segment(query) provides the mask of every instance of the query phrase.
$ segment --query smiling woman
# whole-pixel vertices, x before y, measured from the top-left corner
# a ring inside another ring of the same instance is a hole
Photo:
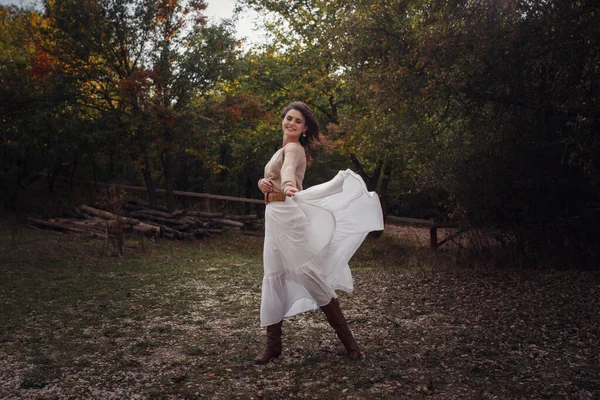
[[[301,102],[292,102],[281,113],[283,137],[282,148],[275,153],[265,167],[265,175],[257,184],[265,196],[264,274],[260,315],[261,325],[267,328],[267,344],[254,361],[258,364],[265,364],[282,353],[282,328],[283,318],[319,308],[322,310],[352,359],[360,358],[361,352],[347,324],[336,296],[336,290],[352,291],[353,283],[348,261],[361,244],[368,232],[383,229],[383,218],[378,196],[373,192],[368,192],[362,179],[350,170],[342,171],[330,181],[303,191],[302,184],[307,163],[312,153],[324,140],[320,134],[318,124],[310,107]]]

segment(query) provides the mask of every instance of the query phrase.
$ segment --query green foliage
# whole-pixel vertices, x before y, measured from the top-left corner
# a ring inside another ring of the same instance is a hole
[[[231,75],[237,51],[237,43],[234,39],[229,25],[207,26],[202,12],[207,5],[201,1],[183,1],[161,2],[113,0],[108,2],[63,0],[46,2],[45,21],[39,27],[43,37],[42,48],[55,57],[72,89],[76,91],[76,100],[90,128],[102,135],[86,155],[94,173],[104,170],[96,166],[108,165],[108,177],[112,177],[114,158],[127,155],[142,174],[148,190],[150,204],[156,205],[155,187],[158,179],[166,186],[169,209],[173,207],[173,192],[177,185],[178,166],[174,161],[178,155],[185,154],[199,158],[211,156],[210,136],[218,129],[210,119],[204,116],[203,101],[197,100],[211,95],[218,83]]]
[[[362,16],[347,22],[357,34],[351,37],[347,46],[350,69],[359,90],[370,95],[357,108],[358,112],[346,122],[346,126],[358,127],[372,116],[388,137],[391,154],[404,162],[407,169],[414,171],[418,186],[445,189],[454,203],[453,217],[466,225],[503,231],[529,257],[540,260],[541,254],[552,248],[552,254],[569,254],[575,259],[591,260],[597,248],[598,182],[598,140],[593,133],[598,127],[598,92],[591,83],[598,80],[599,35],[593,27],[598,21],[598,8],[590,2],[449,2],[433,1],[393,1],[381,3],[362,2],[356,10]],[[557,256],[556,264],[561,266],[566,260]],[[386,119],[393,123],[386,129]]]

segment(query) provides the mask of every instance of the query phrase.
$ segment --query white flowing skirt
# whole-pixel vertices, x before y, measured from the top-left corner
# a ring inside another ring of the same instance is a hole
[[[336,296],[335,290],[353,291],[353,282],[348,262],[369,232],[383,229],[383,217],[378,195],[374,192],[369,192],[360,176],[348,169],[340,172],[330,181],[299,192],[282,202],[271,202],[265,208],[264,272],[260,317],[262,326],[272,325],[287,317],[326,305]]]

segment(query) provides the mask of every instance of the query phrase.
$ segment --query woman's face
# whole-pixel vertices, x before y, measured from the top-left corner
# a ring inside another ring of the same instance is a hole
[[[294,109],[290,109],[284,117],[282,122],[282,126],[284,134],[289,136],[298,137],[307,130],[306,122],[304,117],[300,111]]]

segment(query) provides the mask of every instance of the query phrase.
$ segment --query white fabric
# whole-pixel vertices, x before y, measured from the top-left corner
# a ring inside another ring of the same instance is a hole
[[[261,326],[272,325],[287,317],[328,304],[332,298],[336,298],[335,290],[353,291],[353,282],[348,262],[369,232],[383,229],[383,217],[378,195],[374,192],[369,192],[360,176],[348,169],[340,172],[330,181],[296,193],[293,197],[286,197],[285,202],[273,202],[266,205],[265,218],[264,268],[261,309]]]

